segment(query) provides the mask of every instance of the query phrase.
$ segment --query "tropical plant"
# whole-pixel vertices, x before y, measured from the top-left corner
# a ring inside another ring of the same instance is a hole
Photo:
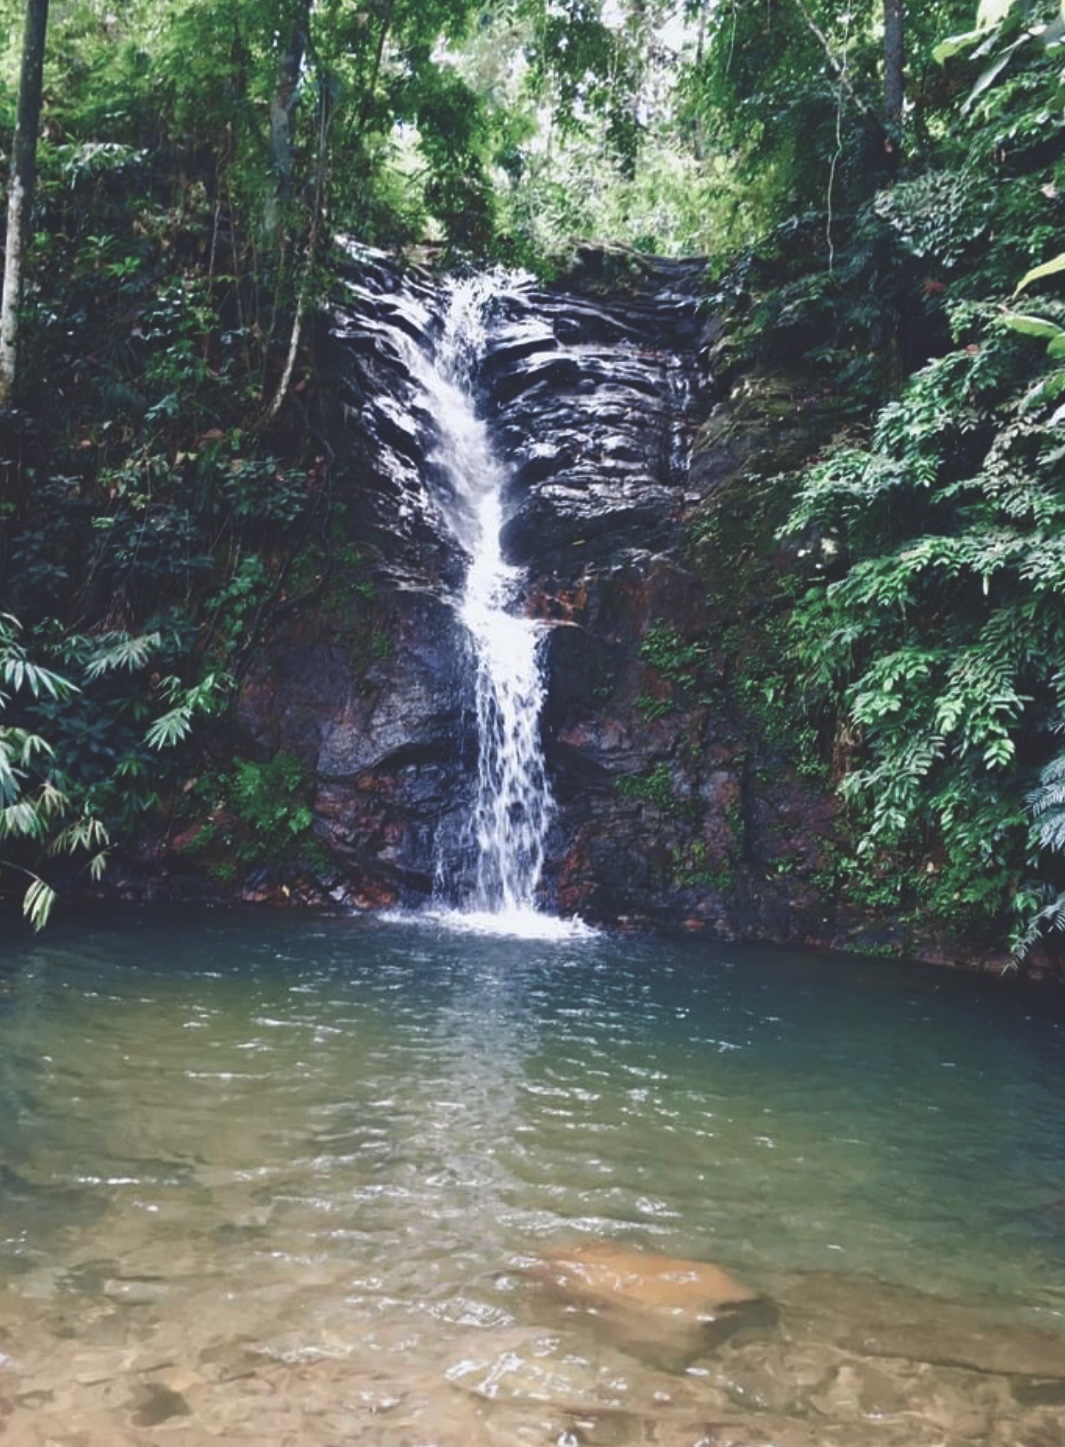
[[[193,686],[183,686],[175,675],[156,679],[153,668],[168,652],[160,633],[137,636],[114,632],[87,637],[44,625],[38,630],[47,640],[36,650],[61,662],[62,672],[33,658],[17,619],[0,614],[0,839],[11,840],[16,856],[5,864],[28,878],[22,909],[36,929],[47,921],[57,895],[45,878],[45,859],[69,857],[84,864],[95,881],[102,875],[114,835],[129,835],[143,815],[160,803],[160,769],[151,755],[179,744],[189,737],[195,717],[217,712],[226,699],[226,680],[210,673]],[[153,700],[168,704],[167,711],[153,719]]]
[[[76,686],[63,676],[31,660],[21,639],[21,624],[8,614],[0,615],[0,839],[31,845],[53,855],[89,851],[89,868],[97,878],[103,867],[109,837],[101,822],[85,811],[77,811],[60,778],[52,745],[38,732],[11,718],[12,704],[19,699],[67,701],[77,692]],[[6,868],[18,870],[28,881],[21,900],[24,913],[37,930],[47,921],[56,897],[53,889],[35,869],[18,862],[3,861]]]
[[[835,757],[862,856],[894,870],[914,898],[963,923],[999,928],[1009,906],[1020,916],[1015,941],[1031,941],[1033,920],[1055,923],[1063,912],[1044,898],[1060,867],[1056,795],[1060,780],[1053,739],[1065,711],[1065,505],[1059,485],[1064,306],[1050,295],[1030,314],[993,289],[1028,267],[1014,293],[1056,280],[1065,262],[1041,260],[1056,156],[1037,143],[1038,109],[1060,85],[1054,47],[1044,42],[1058,21],[1035,24],[1031,6],[984,5],[977,30],[948,43],[942,57],[954,64],[962,54],[984,67],[969,90],[964,112],[969,130],[957,171],[896,189],[881,212],[908,247],[940,271],[950,342],[880,412],[866,445],[841,448],[805,472],[787,531],[806,536],[820,569],[796,614],[795,646],[812,706],[836,715]],[[923,192],[959,192],[959,203],[932,220]],[[1006,119],[1016,151],[1003,167]]]

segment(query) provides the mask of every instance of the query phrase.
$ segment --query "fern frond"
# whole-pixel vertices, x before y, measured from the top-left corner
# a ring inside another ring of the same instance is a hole
[[[1052,810],[1059,809],[1065,810],[1065,752],[1058,755],[1047,764],[1041,772],[1039,785],[1027,793],[1026,801],[1033,816],[1037,818]]]
[[[1015,937],[1012,946],[1012,953],[1015,959],[1023,959],[1043,934],[1065,931],[1065,891],[1062,891],[1031,918],[1021,933]]]
[[[64,700],[79,691],[76,685],[55,672],[33,663],[20,654],[4,658],[0,666],[0,677],[15,694],[25,689],[37,699],[44,693],[56,700]]]
[[[161,643],[161,634],[156,632],[138,636],[115,632],[103,635],[97,640],[93,653],[86,663],[85,671],[87,679],[94,680],[108,673],[121,670],[134,671],[145,666]]]
[[[41,878],[34,876],[23,897],[22,910],[25,917],[32,925],[35,931],[42,929],[47,922],[56,899],[55,891]]]

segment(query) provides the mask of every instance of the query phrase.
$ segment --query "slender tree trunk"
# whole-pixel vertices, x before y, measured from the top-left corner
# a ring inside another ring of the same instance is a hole
[[[29,232],[36,167],[36,152],[41,108],[43,64],[49,0],[27,0],[24,25],[19,90],[9,183],[3,283],[0,304],[0,411],[10,408],[14,401],[17,371],[19,306],[22,288],[23,256]]]
[[[868,110],[857,93],[848,74],[846,52],[842,60],[836,56],[825,33],[816,21],[803,0],[795,0],[805,23],[822,48],[842,91],[857,109],[868,114]],[[885,0],[886,5],[892,0]]]
[[[328,155],[328,135],[332,117],[331,97],[323,83],[319,102],[317,172],[313,213],[307,245],[304,269],[297,300],[286,360],[281,379],[259,426],[264,427],[273,421],[279,412],[292,378],[301,337],[303,321],[309,300],[325,206],[326,192],[326,171]]]
[[[904,40],[905,0],[883,0],[884,42],[884,143],[891,175],[897,170],[901,156],[904,91]]]
[[[375,94],[386,45],[391,29],[396,0],[386,0],[381,15],[381,22],[378,34],[370,78],[364,93],[355,134],[357,138],[361,138],[371,116]]]
[[[275,88],[270,103],[270,133],[273,173],[273,188],[267,199],[264,228],[268,245],[277,246],[281,243],[281,232],[292,191],[293,169],[292,119],[303,60],[306,52],[313,0],[303,0],[293,23],[288,45],[278,60]]]

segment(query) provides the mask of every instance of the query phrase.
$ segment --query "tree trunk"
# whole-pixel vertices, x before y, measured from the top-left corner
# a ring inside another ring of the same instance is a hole
[[[273,185],[266,202],[264,228],[268,245],[278,247],[281,243],[284,220],[291,197],[293,176],[292,116],[295,105],[301,69],[306,51],[313,0],[303,0],[294,19],[288,45],[278,58],[275,87],[270,103],[270,135],[273,175]]]
[[[10,409],[14,402],[17,372],[19,307],[22,288],[23,255],[28,238],[36,169],[36,152],[41,108],[43,64],[49,0],[27,0],[24,25],[19,89],[9,185],[4,271],[0,309],[0,410]]]
[[[386,45],[391,29],[396,0],[386,0],[381,15],[381,22],[376,44],[371,73],[361,104],[355,134],[356,139],[361,139],[371,117],[377,84],[382,65]]]
[[[893,176],[897,169],[901,156],[904,89],[903,73],[904,67],[904,36],[905,0],[883,0],[884,42],[884,142],[889,171]]]

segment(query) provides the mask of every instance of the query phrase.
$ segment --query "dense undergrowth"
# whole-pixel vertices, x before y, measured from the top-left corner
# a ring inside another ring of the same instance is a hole
[[[1042,21],[1031,7],[1001,5],[971,32],[946,40],[939,55],[959,89],[955,133],[921,164],[859,204],[838,229],[829,260],[824,215],[790,223],[724,271],[718,301],[742,312],[736,349],[749,365],[800,373],[806,390],[819,374],[841,408],[834,445],[772,485],[776,534],[796,552],[802,588],[786,580],[787,618],[765,686],[778,692],[793,671],[787,727],[802,744],[799,761],[823,765],[841,792],[851,865],[834,882],[860,901],[951,926],[987,943],[1009,940],[1019,956],[1063,917],[1061,732],[1065,724],[1065,606],[1062,593],[1063,313],[1058,287],[1062,270],[1062,22],[1055,9]]]
[[[328,451],[315,434],[313,389],[299,372],[284,418],[269,422],[266,405],[284,362],[279,341],[293,309],[270,289],[271,278],[246,273],[249,258],[229,217],[207,207],[197,187],[166,188],[142,158],[120,166],[109,155],[104,166],[46,182],[39,205],[43,237],[32,280],[38,322],[27,334],[19,409],[1,418],[0,553],[3,567],[5,722],[42,741],[30,755],[22,747],[3,798],[6,834],[23,838],[15,862],[39,876],[41,851],[65,853],[74,826],[91,835],[97,869],[110,840],[128,838],[169,795],[194,723],[220,717],[272,607],[282,605],[292,560],[310,540],[328,536],[332,479]],[[59,693],[19,666],[22,655],[68,682]]]

